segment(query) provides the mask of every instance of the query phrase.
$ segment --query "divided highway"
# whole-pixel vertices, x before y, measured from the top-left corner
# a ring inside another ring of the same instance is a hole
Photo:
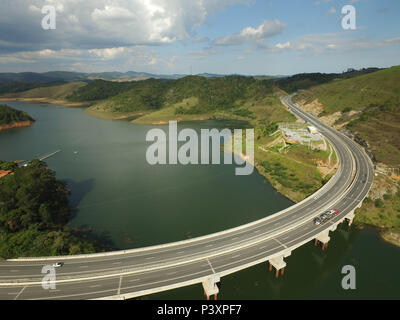
[[[232,229],[202,237],[159,246],[101,254],[61,257],[19,259],[0,262],[0,299],[126,299],[204,282],[214,278],[218,278],[267,261],[288,256],[293,250],[323,234],[333,231],[339,223],[352,216],[355,208],[359,207],[371,188],[373,177],[372,163],[364,151],[351,139],[322,123],[315,117],[303,111],[291,102],[291,97],[285,97],[282,101],[292,112],[317,128],[331,143],[336,151],[340,166],[336,174],[325,186],[310,197],[291,207],[261,220]],[[42,277],[41,270],[44,265],[49,265],[62,260],[66,265],[57,269],[55,290],[44,290],[41,285]],[[316,227],[311,220],[329,209],[338,209],[340,214],[327,223]]]

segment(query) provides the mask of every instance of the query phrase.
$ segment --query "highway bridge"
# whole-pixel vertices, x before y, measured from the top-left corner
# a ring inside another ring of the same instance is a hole
[[[285,258],[291,255],[295,249],[311,241],[317,241],[325,248],[330,239],[329,234],[335,230],[339,224],[347,220],[351,224],[354,217],[354,210],[360,206],[370,190],[373,180],[373,168],[372,163],[364,151],[351,139],[322,123],[315,117],[303,111],[291,102],[291,97],[285,97],[281,101],[295,114],[317,128],[330,142],[334,148],[340,163],[338,171],[326,185],[310,197],[287,209],[258,221],[217,233],[193,239],[167,244],[138,249],[88,255],[42,258],[30,258],[11,260],[0,262],[0,299],[128,299],[190,285],[202,283],[206,297],[216,297],[219,291],[220,278],[261,263],[269,263],[269,267],[275,271],[277,275],[284,272],[286,265]],[[43,277],[41,273],[43,265],[49,265],[62,260],[66,265],[57,269],[55,290],[43,290],[41,283]],[[331,208],[339,210],[339,214],[325,224],[318,226],[314,225],[313,219]]]

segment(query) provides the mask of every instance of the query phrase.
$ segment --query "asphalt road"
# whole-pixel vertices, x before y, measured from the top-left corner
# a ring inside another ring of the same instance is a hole
[[[282,100],[294,113],[314,126],[328,139],[335,148],[340,163],[340,167],[335,177],[322,189],[306,200],[284,211],[256,222],[208,236],[170,244],[122,252],[116,252],[106,256],[100,255],[50,258],[0,262],[0,299],[81,299],[112,298],[130,298],[202,282],[206,278],[216,274],[224,276],[266,261],[283,252],[291,251],[315,238],[320,233],[336,224],[359,205],[369,191],[373,180],[373,171],[372,164],[368,157],[357,144],[347,137],[322,123],[315,117],[301,110],[291,103],[290,96]],[[42,267],[62,260],[66,265],[56,270],[56,290],[44,290],[41,285]],[[327,223],[318,227],[313,224],[312,219],[331,209],[338,209],[340,214]]]

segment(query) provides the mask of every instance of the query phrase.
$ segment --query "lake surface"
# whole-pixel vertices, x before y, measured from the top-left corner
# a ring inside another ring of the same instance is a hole
[[[71,222],[72,227],[90,226],[98,234],[107,233],[118,248],[125,249],[165,243],[203,235],[233,227],[262,218],[290,206],[292,202],[279,194],[256,172],[249,176],[235,176],[235,165],[208,165],[190,166],[176,165],[152,166],[146,163],[146,150],[151,144],[145,140],[147,132],[155,126],[134,125],[126,121],[101,120],[84,114],[81,109],[45,104],[33,104],[12,101],[7,104],[31,115],[37,122],[31,127],[0,132],[0,160],[27,160],[47,154],[60,149],[60,153],[46,160],[49,167],[57,172],[58,178],[66,180],[71,191],[71,204],[78,209]],[[381,241],[373,229],[360,230],[343,226],[336,232],[331,234],[330,247],[326,253],[311,244],[299,248],[287,259],[288,265],[285,276],[277,280],[269,273],[265,264],[254,267],[222,279],[221,299],[234,299],[381,298],[399,298],[400,276],[400,249]],[[202,286],[194,286],[146,297],[152,299],[202,299]],[[355,265],[357,272],[357,290],[347,292],[341,288],[342,267],[348,264]],[[191,127],[196,130],[228,127],[237,128],[239,124],[219,121],[207,121],[199,123],[186,123],[178,127]],[[167,126],[161,128],[168,131]]]

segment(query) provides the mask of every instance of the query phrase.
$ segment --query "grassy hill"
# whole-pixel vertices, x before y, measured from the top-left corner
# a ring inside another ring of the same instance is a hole
[[[280,79],[274,80],[277,86],[288,93],[292,93],[319,85],[342,79],[348,79],[360,76],[366,74],[373,73],[379,70],[378,68],[366,68],[359,70],[350,70],[346,72],[340,73],[332,73],[328,74],[320,73],[307,73],[299,74],[289,77],[285,77]]]
[[[0,81],[0,95],[2,95],[18,93],[26,91],[37,88],[44,87],[58,86],[67,83],[63,81],[57,81],[55,82],[48,82],[44,83],[40,82],[13,82],[1,83]]]
[[[324,105],[324,113],[328,114],[340,111],[346,111],[377,107],[381,107],[387,110],[391,109],[396,110],[398,107],[398,103],[400,84],[400,66],[398,66],[376,72],[348,79],[334,81],[324,85],[316,86],[310,89],[311,94],[310,98],[318,98],[320,102]]]
[[[398,166],[400,163],[400,96],[400,65],[392,68],[361,76],[350,79],[335,81],[331,83],[313,87],[309,90],[300,94],[296,99],[306,105],[311,103],[317,99],[322,104],[323,109],[319,116],[327,116],[335,113],[340,112],[337,116],[336,124],[340,125],[347,124],[347,128],[367,142],[377,161],[392,166]]]

